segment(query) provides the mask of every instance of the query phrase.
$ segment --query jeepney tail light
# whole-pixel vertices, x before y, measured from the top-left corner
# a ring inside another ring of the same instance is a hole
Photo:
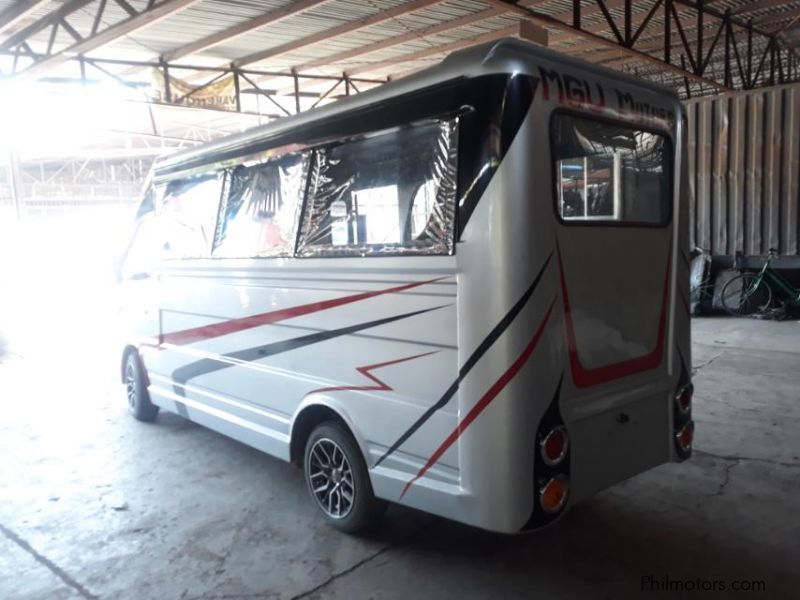
[[[693,384],[689,384],[679,389],[675,397],[676,408],[682,413],[687,413],[691,410],[693,391]]]
[[[676,441],[680,449],[684,452],[689,452],[692,448],[694,429],[694,425],[693,421],[688,421],[683,427],[679,429],[675,436]]]
[[[565,505],[568,497],[569,485],[567,478],[562,475],[556,475],[550,479],[540,488],[539,495],[540,504],[545,513],[552,514],[559,512]]]
[[[549,466],[555,466],[562,462],[567,453],[569,446],[569,439],[566,431],[563,426],[557,426],[544,436],[541,440],[539,444],[540,455],[544,463]]]

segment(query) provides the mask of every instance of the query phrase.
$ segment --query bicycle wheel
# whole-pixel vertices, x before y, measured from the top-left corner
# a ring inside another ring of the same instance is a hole
[[[723,306],[729,314],[735,316],[748,315],[765,310],[771,304],[772,294],[769,285],[764,281],[760,281],[757,275],[750,273],[743,273],[725,283],[721,291],[721,301]]]

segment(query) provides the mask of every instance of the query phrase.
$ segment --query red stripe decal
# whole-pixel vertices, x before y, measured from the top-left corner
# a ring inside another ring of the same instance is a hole
[[[667,315],[669,283],[671,268],[671,244],[667,256],[667,261],[658,326],[657,340],[654,349],[647,354],[624,361],[590,369],[585,368],[581,363],[578,355],[576,335],[560,251],[558,249],[558,260],[562,293],[564,307],[568,352],[573,382],[578,387],[586,387],[604,383],[640,372],[653,369],[660,365],[663,357]]]
[[[217,337],[289,319],[379,296],[384,294],[397,293],[448,278],[441,277],[435,279],[407,284],[387,289],[361,293],[357,294],[263,313],[170,333],[163,334],[160,339],[160,343],[168,343],[180,345]]]
[[[547,311],[541,323],[524,349],[514,362],[469,411],[458,425],[435,451],[419,471],[405,486],[400,496],[401,499],[411,486],[431,468],[470,425],[497,396],[523,367],[539,343],[555,304],[555,298]]]
[[[346,391],[394,391],[391,387],[381,380],[371,374],[371,371],[393,365],[430,355],[439,351],[437,350],[380,363],[356,368],[357,371],[370,380],[376,385],[354,386],[344,386],[326,387],[313,390],[307,393],[306,396],[313,393],[323,392]]]

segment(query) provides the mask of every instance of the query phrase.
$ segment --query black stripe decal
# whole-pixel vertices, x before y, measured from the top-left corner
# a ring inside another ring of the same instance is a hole
[[[524,307],[537,287],[553,255],[552,251],[544,263],[531,285],[509,311],[493,329],[470,356],[459,370],[459,374],[457,378],[444,393],[437,402],[427,409],[389,448],[378,460],[374,465],[377,466],[393,453],[423,425],[435,412],[444,407],[458,390],[460,383],[494,343],[504,332]]]
[[[241,350],[221,355],[225,358],[246,362],[250,362],[278,354],[375,327],[443,308],[448,305],[434,307],[403,314],[332,330],[317,332],[299,337]],[[235,366],[237,365],[212,358],[205,358],[177,368],[173,373],[173,380],[181,385],[174,385],[173,389],[175,393],[183,397],[185,393],[183,387],[190,379]]]

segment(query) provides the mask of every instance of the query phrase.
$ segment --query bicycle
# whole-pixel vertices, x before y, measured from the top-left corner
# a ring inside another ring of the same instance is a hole
[[[800,289],[795,288],[783,277],[776,271],[770,267],[770,263],[777,255],[777,249],[769,248],[769,254],[762,267],[758,273],[744,272],[726,282],[720,293],[722,305],[728,313],[734,316],[749,315],[758,312],[764,312],[770,305],[773,298],[773,291],[771,286],[775,286],[787,294],[792,302],[800,302]]]
[[[693,316],[697,316],[706,312],[710,312],[713,304],[715,287],[713,283],[703,283],[690,290],[689,297],[691,312]]]

